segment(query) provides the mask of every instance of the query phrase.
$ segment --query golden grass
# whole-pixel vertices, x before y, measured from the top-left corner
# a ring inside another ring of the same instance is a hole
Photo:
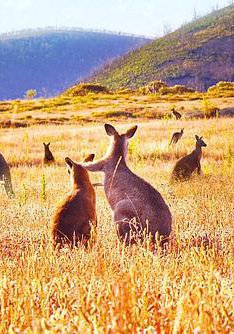
[[[107,119],[112,120],[124,121],[128,118],[133,118],[138,121],[150,119],[152,120],[167,117],[171,117],[171,110],[174,106],[184,117],[192,118],[195,114],[208,116],[212,110],[211,106],[217,107],[221,110],[233,105],[234,97],[218,97],[204,93],[171,94],[163,96],[156,94],[145,95],[127,94],[116,94],[89,94],[85,96],[71,97],[66,97],[62,96],[46,99],[24,100],[20,100],[0,102],[0,127],[6,128],[11,127],[19,127],[44,124],[74,124],[74,122],[84,123],[101,122]],[[204,110],[204,101],[207,102]]]
[[[174,243],[167,252],[152,252],[147,245],[138,245],[127,248],[118,242],[108,205],[102,188],[97,189],[98,230],[96,244],[89,250],[82,249],[65,250],[58,254],[52,251],[49,233],[50,221],[56,207],[70,189],[69,180],[63,157],[68,156],[78,161],[91,152],[100,157],[105,152],[109,139],[105,134],[103,126],[92,124],[88,126],[73,125],[51,126],[33,126],[27,129],[1,129],[0,151],[12,166],[12,175],[16,198],[10,201],[0,187],[1,208],[0,213],[1,234],[0,239],[0,333],[188,333],[232,333],[234,329],[234,266],[231,253],[231,233],[234,222],[233,206],[234,200],[234,176],[233,119],[208,120],[164,120],[139,124],[138,134],[131,141],[129,149],[129,164],[134,171],[150,182],[163,194],[173,213],[173,227]],[[182,184],[169,183],[172,168],[177,158],[193,149],[195,134],[202,135],[207,145],[202,162],[203,175]],[[53,166],[43,167],[43,141],[51,141],[51,149],[57,161]],[[185,135],[176,147],[167,147],[173,131],[185,127]],[[208,249],[194,246],[193,240],[206,233],[213,244]],[[102,174],[91,174],[92,180],[101,181]],[[118,124],[118,129],[126,129],[128,125]]]

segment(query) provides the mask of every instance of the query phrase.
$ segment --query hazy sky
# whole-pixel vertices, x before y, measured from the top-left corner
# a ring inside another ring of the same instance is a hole
[[[92,29],[104,29],[139,34],[157,36],[163,33],[165,25],[170,25],[173,30],[178,27],[183,23],[192,19],[194,15],[194,8],[199,16],[207,13],[213,8],[217,6],[222,7],[229,4],[231,0],[0,0],[0,32],[6,32],[14,30],[19,30],[27,28],[32,28],[50,26],[80,27]]]

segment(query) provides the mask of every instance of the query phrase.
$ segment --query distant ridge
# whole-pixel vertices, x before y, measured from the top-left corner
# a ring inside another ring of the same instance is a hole
[[[55,33],[74,32],[79,32],[109,34],[109,35],[122,36],[131,37],[151,40],[155,39],[153,37],[144,35],[127,33],[127,32],[118,31],[102,29],[87,29],[80,27],[75,27],[57,26],[59,27],[52,26],[48,26],[48,27],[28,29],[24,29],[0,33],[0,40],[16,38],[19,37],[19,38],[32,37],[43,35],[46,33],[57,32]]]
[[[219,81],[234,81],[234,6],[231,5],[222,9],[215,11],[210,14],[184,25],[179,29],[144,46],[112,62],[107,64],[86,80],[99,83],[106,86],[111,89],[116,89],[122,87],[136,88],[147,84],[151,81],[158,80],[162,80],[171,85],[180,84],[189,86],[202,92]]]
[[[51,28],[31,30],[25,30],[17,32],[6,33],[0,35],[0,100],[20,98],[23,98],[26,91],[30,89],[36,89],[39,96],[53,96],[60,93],[70,86],[80,81],[92,72],[95,68],[99,67],[107,61],[123,55],[130,51],[135,49],[150,41],[148,38],[129,35],[124,33],[113,33],[109,31],[99,32],[77,28],[72,30],[67,28]]]

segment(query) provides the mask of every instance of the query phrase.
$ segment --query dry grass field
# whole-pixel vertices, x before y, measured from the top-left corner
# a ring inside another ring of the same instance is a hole
[[[96,188],[98,221],[96,241],[91,249],[62,250],[59,254],[53,251],[50,239],[50,222],[56,208],[70,190],[70,182],[64,160],[67,155],[76,161],[81,161],[86,154],[95,153],[98,159],[105,153],[109,140],[101,124],[33,125],[29,128],[1,129],[0,151],[11,165],[14,190],[16,195],[15,199],[8,199],[0,187],[0,333],[145,333],[149,334],[158,333],[234,333],[234,268],[231,235],[234,224],[234,152],[233,139],[234,119],[191,120],[186,119],[179,121],[162,119],[148,122],[135,121],[139,126],[136,136],[131,140],[128,159],[129,166],[139,175],[143,177],[162,193],[173,213],[173,240],[169,249],[163,253],[160,249],[153,252],[147,243],[125,248],[117,239],[111,213],[102,188]],[[191,151],[195,144],[194,134],[203,136],[207,146],[203,151],[202,167],[203,175],[193,177],[189,182],[170,184],[170,175],[176,159]],[[56,165],[43,167],[43,142],[51,141],[51,149],[56,159]],[[185,135],[175,148],[167,146],[172,133],[185,127]],[[126,129],[134,120],[127,122],[115,123],[118,129]],[[91,174],[92,180],[102,181],[102,174]]]

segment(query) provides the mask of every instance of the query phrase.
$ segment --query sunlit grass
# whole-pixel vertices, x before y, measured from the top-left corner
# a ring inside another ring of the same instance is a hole
[[[128,248],[118,242],[111,214],[102,188],[96,188],[98,223],[96,244],[90,249],[79,248],[71,251],[65,250],[59,253],[53,252],[50,240],[50,222],[56,208],[69,191],[71,182],[63,159],[68,156],[79,162],[89,153],[95,153],[98,159],[105,153],[109,140],[102,125],[33,126],[26,129],[1,129],[0,150],[12,167],[13,184],[16,195],[15,199],[9,200],[0,187],[0,199],[1,203],[0,218],[1,233],[0,238],[0,333],[114,333],[155,333],[231,333],[234,329],[234,267],[231,251],[231,236],[234,219],[233,206],[234,200],[233,119],[208,120],[164,120],[139,124],[138,134],[130,141],[128,164],[134,171],[148,181],[161,192],[169,205],[173,216],[173,241],[170,249],[164,253],[160,251],[153,252],[148,245],[138,245]],[[202,162],[203,175],[195,176],[188,182],[173,185],[169,180],[175,160],[194,149],[194,134],[202,135],[207,144]],[[42,163],[43,157],[43,141],[51,141],[51,148],[56,160],[55,165],[44,167]],[[172,132],[185,127],[185,135],[175,148],[168,145]],[[194,241],[205,234],[211,243],[209,248],[195,246]],[[103,174],[91,174],[92,181],[100,181]],[[127,129],[129,124],[116,124],[119,130]]]

